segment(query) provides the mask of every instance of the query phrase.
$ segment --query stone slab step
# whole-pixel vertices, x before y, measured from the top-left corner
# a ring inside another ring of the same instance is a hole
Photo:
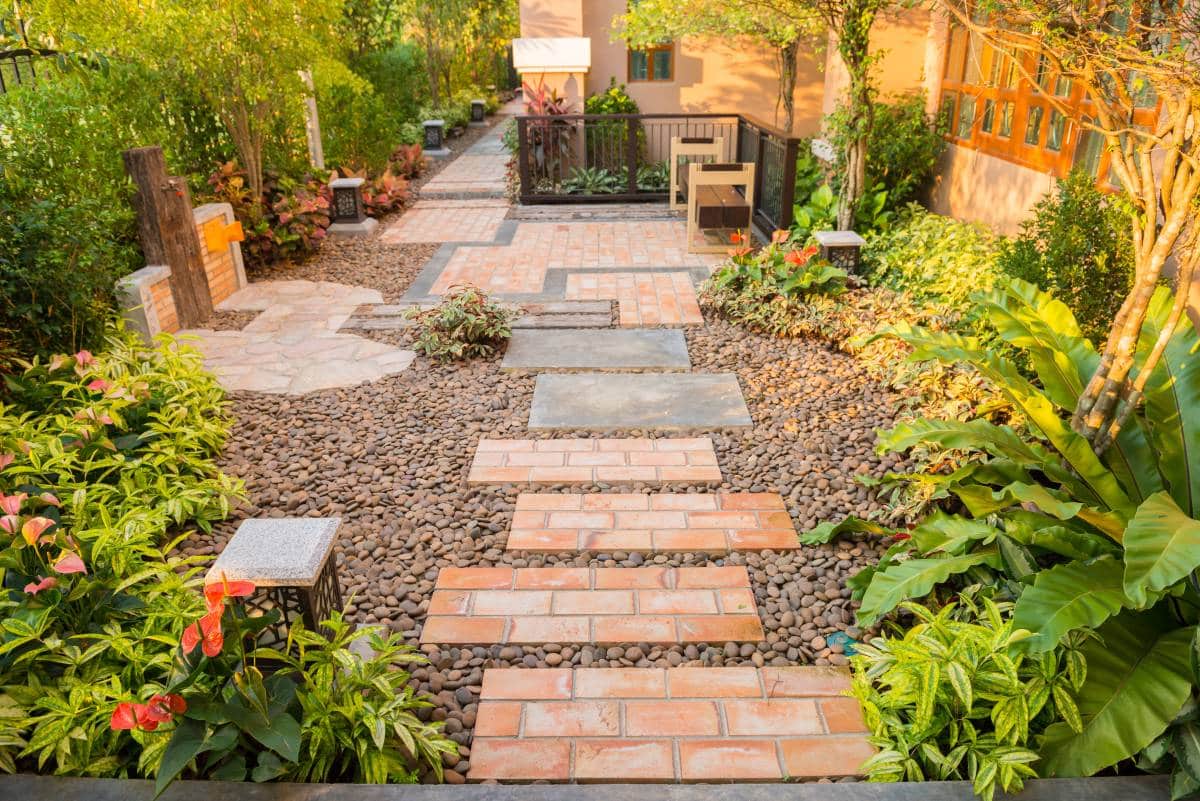
[[[602,313],[578,314],[561,314],[541,315],[527,314],[514,320],[511,326],[514,331],[520,329],[578,329],[582,328],[597,329],[607,329],[612,327],[612,321],[611,312],[607,311]]]
[[[612,306],[610,301],[562,301],[534,302],[511,304],[527,315],[544,316],[593,315],[602,314],[611,319]],[[412,303],[378,304],[364,304],[356,308],[355,317],[371,317],[402,316],[413,308],[424,309],[436,307],[436,302],[414,302]]]
[[[592,494],[523,493],[519,496],[505,549],[543,553],[632,551],[644,553],[726,553],[730,551],[786,550],[799,548],[799,539],[781,496],[771,493],[727,493],[705,494],[666,493]]]
[[[677,430],[747,428],[753,425],[735,374],[608,373],[540,374],[536,380],[529,425],[531,429],[569,430],[576,429],[604,431],[638,429]]]
[[[842,695],[851,685],[847,670],[813,667],[750,668],[679,668],[486,669],[484,673],[468,778],[472,781],[606,781],[611,782],[774,781],[858,776],[861,763],[873,754],[857,700]]]
[[[533,645],[556,643],[613,645],[634,642],[658,644],[763,641],[764,635],[745,566],[687,568],[445,568],[439,573],[420,638],[421,643],[489,645],[494,644]]]
[[[505,370],[688,370],[691,366],[683,331],[663,329],[595,330],[564,329],[549,335],[532,331],[515,330],[509,342],[501,366]]]
[[[722,478],[711,438],[685,438],[635,439],[630,438],[519,440],[480,439],[468,477],[468,483],[580,484],[653,483],[675,482],[688,483],[720,482]]]

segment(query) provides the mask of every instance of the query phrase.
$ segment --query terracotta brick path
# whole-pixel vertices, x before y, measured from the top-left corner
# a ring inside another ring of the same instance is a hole
[[[394,243],[492,242],[495,238],[500,224],[505,218],[509,207],[507,201],[500,199],[435,199],[419,201],[396,220],[380,237],[383,242]]]
[[[682,272],[662,273],[623,273],[572,274],[567,277],[565,300],[618,300],[620,326],[627,327],[650,325],[699,325],[704,323],[690,274]]]
[[[544,494],[522,493],[518,498],[506,549],[540,552],[610,551],[723,553],[736,550],[779,550],[799,548],[796,531],[780,495],[768,493],[663,494]]]
[[[502,669],[485,671],[468,778],[473,781],[756,781],[856,775],[861,762],[871,755],[857,701],[839,696],[850,687],[847,671],[821,668],[682,668],[669,669]]]
[[[576,483],[681,482],[696,483],[721,482],[721,476],[711,438],[687,439],[583,439],[515,440],[482,439],[478,445],[468,477],[468,483]]]
[[[421,643],[485,644],[618,643],[759,642],[764,636],[745,567],[712,568],[444,568],[439,574],[421,637]]]

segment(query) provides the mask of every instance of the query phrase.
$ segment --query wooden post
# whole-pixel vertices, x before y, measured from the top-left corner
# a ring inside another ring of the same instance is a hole
[[[127,149],[123,154],[126,171],[137,186],[134,202],[138,218],[139,235],[147,265],[166,265],[171,269],[170,285],[181,328],[193,327],[203,323],[212,315],[213,307],[186,182],[183,178],[167,176],[165,160],[160,146]]]

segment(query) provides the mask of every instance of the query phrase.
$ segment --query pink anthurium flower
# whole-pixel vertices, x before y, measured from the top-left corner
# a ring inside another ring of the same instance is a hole
[[[42,502],[55,507],[61,507],[62,503],[56,496],[49,492],[44,492],[38,497]]]
[[[7,496],[0,493],[0,511],[7,515],[18,515],[23,503],[28,497],[27,493],[19,493],[15,495]]]
[[[55,587],[58,583],[56,578],[52,577],[44,577],[39,576],[39,582],[29,582],[22,590],[29,595],[36,595],[40,592]]]
[[[95,379],[87,384],[86,387],[89,391],[98,392],[105,392],[110,386],[109,382],[103,379]]]
[[[21,533],[28,545],[34,545],[45,531],[54,525],[54,521],[44,517],[33,517],[26,521],[22,527]]]
[[[53,569],[57,572],[61,574],[87,573],[86,566],[79,555],[70,551],[63,551],[53,565]]]
[[[20,517],[16,515],[5,515],[0,518],[0,529],[1,529],[10,534],[15,534],[20,526]]]
[[[92,353],[87,350],[81,350],[74,355],[77,366],[85,367],[93,363],[95,359]]]
[[[8,466],[15,460],[15,454],[9,453],[2,453],[0,456],[0,471],[4,470]]]

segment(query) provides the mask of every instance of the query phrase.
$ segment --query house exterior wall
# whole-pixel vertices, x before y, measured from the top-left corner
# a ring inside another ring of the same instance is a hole
[[[937,83],[941,78],[940,58],[936,69],[930,70],[926,52],[930,34],[931,13],[927,8],[918,7],[879,17],[873,27],[871,51],[880,58],[876,68],[876,77],[881,95],[885,97],[922,90],[929,96],[937,97]],[[831,37],[826,47],[824,70],[825,77],[822,102],[822,114],[828,114],[834,111],[848,83],[848,76],[836,48],[836,39]]]
[[[930,196],[930,208],[937,213],[982,223],[1001,233],[1014,235],[1019,229],[1020,223],[1029,217],[1032,208],[1056,183],[1056,177],[949,142],[939,161],[936,181]]]
[[[520,0],[520,30],[522,38],[555,37],[575,37],[587,35],[583,30],[583,0]]]

